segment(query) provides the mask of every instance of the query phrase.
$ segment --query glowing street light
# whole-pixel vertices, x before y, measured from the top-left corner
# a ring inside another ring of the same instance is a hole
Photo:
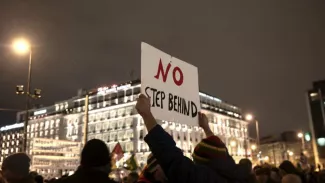
[[[22,38],[20,38],[15,40],[14,40],[12,44],[12,47],[15,52],[19,54],[25,54],[30,52],[31,47],[28,41]]]
[[[254,143],[252,146],[251,144],[251,148],[253,151],[257,149],[257,147]]]
[[[245,117],[246,120],[248,121],[252,121],[253,119],[253,115],[249,114],[248,113]]]
[[[26,111],[24,125],[24,130],[23,147],[23,151],[26,151],[27,143],[27,130],[29,114],[28,114],[30,103],[30,98],[40,98],[41,96],[41,91],[40,89],[36,89],[34,90],[34,94],[31,94],[30,87],[31,83],[32,65],[32,47],[28,40],[22,38],[18,38],[13,41],[12,46],[13,51],[17,53],[18,54],[29,54],[28,76],[27,81],[27,87],[25,91],[24,90],[24,86],[22,85],[17,85],[16,88],[16,94],[20,95],[25,94],[26,96]]]
[[[257,146],[259,146],[259,137],[260,139],[259,130],[259,124],[255,117],[251,114],[246,114],[245,119],[248,121],[254,121],[255,118],[256,133],[257,139]]]
[[[230,145],[231,147],[235,147],[237,145],[236,141],[232,140],[234,141],[230,141]]]
[[[302,149],[303,151],[305,148],[305,143],[304,134],[301,132],[300,132],[296,135],[299,136],[297,137],[301,139]]]

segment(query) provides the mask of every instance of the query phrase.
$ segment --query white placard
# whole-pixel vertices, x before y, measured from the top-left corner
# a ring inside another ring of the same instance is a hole
[[[198,82],[198,69],[194,66],[167,54],[143,42],[141,44],[141,93],[142,93],[151,98],[151,111],[156,119],[169,121],[196,126],[198,123],[198,113],[200,109],[199,89]]]

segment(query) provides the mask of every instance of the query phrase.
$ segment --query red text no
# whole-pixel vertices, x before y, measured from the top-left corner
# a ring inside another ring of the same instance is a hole
[[[154,77],[157,79],[161,78],[160,77],[161,74],[163,82],[166,82],[169,71],[171,67],[171,63],[168,63],[166,70],[165,71],[161,60],[161,59],[160,59],[158,67],[157,73]],[[183,84],[184,78],[182,70],[177,66],[173,68],[173,79],[174,83],[178,86],[181,86]],[[176,78],[176,73],[180,74],[179,75],[179,78]]]

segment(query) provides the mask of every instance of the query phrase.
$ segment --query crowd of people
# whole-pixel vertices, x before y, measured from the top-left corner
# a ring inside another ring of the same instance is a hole
[[[162,127],[158,124],[150,111],[150,101],[146,96],[140,95],[136,105],[136,109],[143,119],[148,132],[145,141],[150,146],[151,153],[147,160],[147,164],[139,175],[137,172],[132,172],[125,178],[119,181],[125,183],[320,183],[325,182],[325,171],[316,172],[314,168],[302,170],[297,169],[290,161],[284,161],[278,168],[265,164],[252,167],[252,162],[248,159],[243,159],[237,164],[229,154],[225,144],[216,136],[212,132],[209,127],[207,117],[203,114],[199,112],[199,126],[204,130],[206,137],[195,148],[192,156],[193,160],[184,156],[182,150],[176,147],[176,143],[170,135],[164,131]],[[108,177],[112,170],[111,155],[104,141],[96,139],[92,139],[85,144],[81,154],[80,165],[74,174],[69,176],[64,176],[58,179],[43,180],[43,177],[34,172],[30,172],[30,159],[25,153],[19,153],[8,156],[3,162],[1,172],[0,183],[95,183],[112,183],[117,182]]]

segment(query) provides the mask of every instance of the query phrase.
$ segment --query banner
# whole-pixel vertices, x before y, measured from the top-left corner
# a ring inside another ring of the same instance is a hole
[[[199,87],[198,82],[198,69],[194,66],[167,54],[143,42],[141,44],[141,92],[151,99],[151,111],[156,119],[171,121],[194,126],[197,126],[198,122],[198,113],[200,109]]]

